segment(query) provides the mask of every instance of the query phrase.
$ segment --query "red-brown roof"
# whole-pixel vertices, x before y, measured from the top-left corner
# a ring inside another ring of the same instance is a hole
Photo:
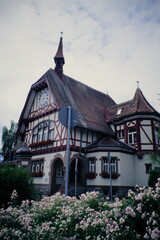
[[[150,114],[151,113],[159,114],[149,103],[144,96],[140,88],[137,88],[133,99],[129,101],[122,103],[112,107],[110,109],[106,109],[108,110],[108,117],[107,121],[115,120],[126,116],[135,114],[140,113]]]
[[[78,125],[84,127],[97,131],[100,131],[108,134],[113,135],[113,133],[111,129],[108,125],[105,120],[105,108],[110,107],[116,105],[113,99],[108,95],[94,89],[63,74],[63,79],[61,80],[52,68],[47,73],[46,77],[47,77],[50,87],[55,98],[57,102],[60,107],[71,105],[72,107],[76,109],[79,115],[79,120]]]

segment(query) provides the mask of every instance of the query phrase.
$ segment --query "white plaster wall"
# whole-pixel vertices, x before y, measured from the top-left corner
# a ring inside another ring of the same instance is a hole
[[[143,150],[153,150],[153,145],[142,145],[141,148]]]
[[[135,184],[135,171],[134,156],[129,154],[121,153],[119,153],[120,162],[119,165],[119,170],[121,182],[121,186],[134,186]]]
[[[140,130],[141,138],[141,142],[144,143],[150,143],[149,139],[147,137],[148,136],[152,142],[152,134],[151,127],[149,126],[145,126],[143,127],[144,131],[141,129]],[[145,134],[144,132],[145,130]],[[147,136],[146,135],[147,133]]]
[[[136,120],[133,121],[128,123],[128,126],[131,127],[136,125]]]
[[[151,124],[151,120],[141,120],[141,124],[143,125],[144,124],[148,125],[146,124],[150,125]]]
[[[143,159],[138,159],[136,155],[134,156],[135,160],[135,184],[139,185],[140,186],[148,186],[148,180],[149,174],[146,173],[146,170],[145,163],[150,163],[149,155],[145,154],[143,157]]]
[[[117,158],[121,160],[119,161],[118,162],[118,173],[121,175],[116,179],[112,179],[112,185],[115,186],[134,186],[135,184],[135,174],[134,163],[134,159],[133,155],[125,154],[124,153],[112,152],[111,155],[111,157],[119,157]],[[87,154],[87,157],[95,157],[97,158],[96,165],[96,171],[97,175],[95,179],[87,179],[87,185],[100,185],[98,186],[104,185],[108,185],[110,184],[110,180],[106,178],[102,178],[100,175],[101,171],[101,162],[100,158],[103,156],[107,156],[107,151],[106,153],[102,152],[98,152],[98,153],[94,154],[96,153]]]
[[[47,154],[34,156],[33,155],[32,160],[42,159],[43,157],[44,161],[44,176],[42,177],[38,177],[34,178],[34,183],[37,184],[49,184],[49,180],[51,168],[51,162],[57,154],[57,152],[55,153]],[[65,151],[64,151],[60,153],[64,159],[65,154]]]

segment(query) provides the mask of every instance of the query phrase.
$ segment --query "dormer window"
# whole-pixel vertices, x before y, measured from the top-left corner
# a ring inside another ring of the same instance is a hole
[[[117,111],[117,115],[120,115],[122,110],[122,108],[119,108]]]
[[[120,138],[124,138],[124,130],[121,130],[117,131],[117,137]]]
[[[129,144],[133,144],[137,142],[137,132],[135,127],[131,128],[129,128],[128,133],[128,142]]]

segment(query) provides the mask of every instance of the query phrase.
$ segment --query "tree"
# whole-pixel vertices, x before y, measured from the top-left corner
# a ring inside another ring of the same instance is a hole
[[[16,143],[16,139],[15,139],[17,128],[17,124],[13,121],[11,121],[10,126],[10,128],[7,128],[5,125],[2,129],[2,154],[4,155],[5,159],[8,157],[11,150],[15,145]]]

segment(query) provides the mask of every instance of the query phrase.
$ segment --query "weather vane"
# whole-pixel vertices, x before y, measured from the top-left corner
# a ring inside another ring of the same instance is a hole
[[[63,34],[63,33],[62,31],[61,34],[61,38]]]
[[[139,88],[139,81],[137,81],[137,88]]]

